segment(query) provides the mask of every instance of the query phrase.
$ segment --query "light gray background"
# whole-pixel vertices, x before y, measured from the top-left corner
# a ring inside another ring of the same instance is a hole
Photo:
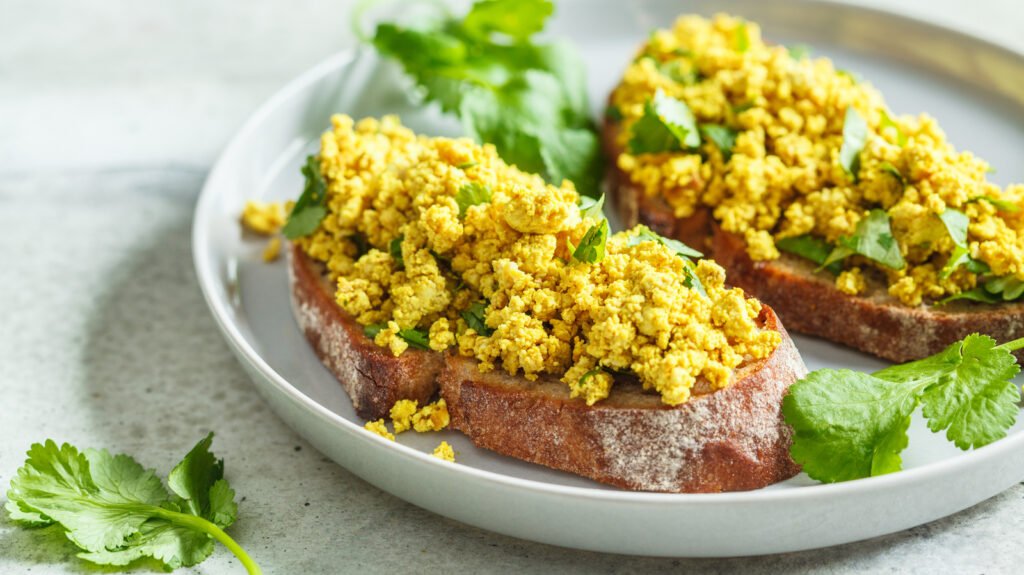
[[[190,214],[204,175],[231,134],[257,105],[291,77],[354,41],[348,25],[349,2],[188,0],[0,0],[0,375],[0,489],[5,489],[30,443],[46,438],[126,452],[164,473],[209,429],[218,432],[213,449],[226,460],[228,476],[243,501],[232,534],[269,573],[395,572],[411,571],[642,572],[671,568],[754,574],[781,571],[1010,573],[1024,566],[1024,488],[1020,485],[966,512],[904,533],[835,548],[780,556],[729,560],[661,560],[583,553],[498,536],[433,515],[381,492],[323,458],[275,418],[261,402],[220,337],[194,281],[189,244]],[[985,36],[1024,52],[1024,12],[1014,0],[863,1]],[[73,547],[51,531],[23,531],[0,519],[0,573],[94,573],[75,558]],[[241,568],[226,550],[222,548],[192,573],[238,573]]]

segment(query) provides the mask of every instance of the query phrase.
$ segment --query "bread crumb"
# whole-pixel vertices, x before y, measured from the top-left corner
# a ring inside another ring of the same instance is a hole
[[[395,436],[388,431],[384,419],[377,419],[379,420],[367,422],[364,426],[365,429],[380,436],[393,441],[395,440]]]
[[[455,454],[453,448],[446,441],[442,441],[433,451],[433,456],[446,461],[453,462],[455,461]]]

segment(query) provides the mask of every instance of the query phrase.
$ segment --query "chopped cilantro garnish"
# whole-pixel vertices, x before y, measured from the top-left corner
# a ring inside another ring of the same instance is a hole
[[[309,155],[301,171],[305,178],[304,190],[290,212],[288,219],[282,230],[283,235],[289,239],[295,239],[312,234],[318,227],[321,221],[326,215],[327,185],[321,173],[319,160],[315,156]]]
[[[858,113],[856,109],[851,106],[846,109],[843,131],[843,139],[840,151],[839,161],[845,172],[856,182],[860,168],[860,155],[868,136],[868,127],[863,117]]]
[[[493,333],[493,329],[489,328],[485,323],[487,303],[483,302],[474,302],[465,310],[460,313],[461,317],[466,321],[468,327],[473,330],[478,334],[484,336],[489,336]]]
[[[595,263],[600,262],[604,257],[609,230],[608,221],[603,218],[600,222],[590,227],[581,239],[580,243],[574,250],[572,254],[572,258],[577,261],[584,263]]]
[[[825,263],[834,246],[823,239],[807,234],[783,238],[776,241],[776,246],[779,250],[805,258],[817,264],[821,265]],[[834,274],[840,273],[842,265],[838,262],[834,262],[824,267]]]
[[[459,210],[459,214],[460,218],[464,217],[469,207],[491,202],[491,191],[489,187],[474,181],[461,186],[455,197]]]
[[[685,103],[669,96],[658,90],[652,100],[646,103],[644,115],[633,124],[628,146],[632,154],[656,153],[698,148],[700,141],[700,134],[698,130],[695,117]]]
[[[892,234],[889,216],[883,209],[873,209],[868,216],[860,220],[853,236],[844,236],[839,238],[839,242],[822,265],[826,267],[845,258],[855,254],[861,255],[893,269],[902,269],[905,265],[899,246]]]
[[[716,124],[701,124],[699,127],[701,134],[718,148],[722,155],[724,162],[728,162],[732,155],[738,133],[731,128]]]

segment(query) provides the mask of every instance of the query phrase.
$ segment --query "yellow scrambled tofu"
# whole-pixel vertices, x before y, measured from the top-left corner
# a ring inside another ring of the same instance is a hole
[[[752,260],[771,260],[779,257],[778,240],[808,235],[833,244],[855,235],[858,224],[873,209],[885,210],[891,222],[891,233],[906,264],[897,269],[861,255],[843,261],[848,272],[837,275],[837,287],[853,295],[865,291],[864,271],[879,279],[892,296],[909,306],[970,290],[979,282],[979,276],[1024,279],[1024,217],[1018,211],[1024,197],[1024,185],[1002,188],[986,180],[989,164],[969,153],[955,150],[931,116],[894,116],[876,89],[839,69],[828,59],[794,55],[784,46],[764,43],[757,24],[722,15],[710,20],[694,16],[680,17],[670,29],[657,31],[642,47],[613,94],[610,111],[623,122],[619,142],[626,151],[616,159],[617,165],[650,195],[661,194],[680,218],[706,206],[725,230],[744,236]],[[630,128],[645,115],[645,106],[660,92],[685,103],[699,124],[723,126],[735,132],[730,158],[706,135],[696,150],[629,154]],[[859,170],[845,169],[841,156],[847,112],[851,107],[866,122],[867,136],[859,155]],[[964,249],[974,264],[946,268],[957,247],[939,216],[948,210],[961,211],[970,223]]]
[[[326,213],[315,232],[296,241],[309,256],[325,263],[336,286],[336,303],[368,329],[377,344],[399,355],[412,346],[440,351],[451,348],[478,361],[481,372],[497,368],[532,379],[552,373],[568,385],[573,395],[592,404],[609,395],[615,371],[630,371],[671,406],[687,401],[697,380],[702,377],[715,389],[727,386],[740,363],[769,356],[781,340],[778,333],[757,327],[762,304],[724,286],[724,270],[706,259],[694,265],[658,241],[642,241],[640,229],[608,236],[603,259],[588,263],[573,259],[573,250],[601,221],[578,208],[579,196],[569,182],[557,187],[502,162],[491,145],[479,146],[469,140],[417,136],[393,117],[358,121],[340,115],[332,118],[333,129],[323,134],[317,160],[327,188]],[[401,403],[392,414],[397,429],[439,429],[448,423],[447,411],[439,401],[428,411]],[[707,294],[691,286],[697,277]]]

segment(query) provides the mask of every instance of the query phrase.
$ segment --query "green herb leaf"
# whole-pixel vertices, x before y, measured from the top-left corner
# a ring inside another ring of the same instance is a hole
[[[1019,299],[1024,293],[1024,282],[1013,276],[1004,276],[991,279],[985,283],[984,288],[988,293],[995,295],[1000,295],[1004,301],[1013,301]]]
[[[301,171],[305,178],[304,190],[295,204],[282,231],[285,237],[292,240],[309,235],[315,232],[326,213],[327,188],[326,183],[321,173],[319,161],[316,156],[310,155]]]
[[[868,136],[868,128],[867,123],[854,107],[850,106],[846,111],[843,130],[843,140],[839,157],[840,163],[845,172],[856,182],[860,168],[860,155]]]
[[[1024,339],[999,346],[990,337],[974,334],[929,358],[883,369],[871,375],[847,370],[819,369],[792,385],[783,403],[783,416],[795,432],[791,454],[811,477],[825,482],[842,481],[897,471],[901,466],[900,452],[908,445],[907,428],[910,416],[920,403],[929,426],[935,432],[946,431],[946,437],[961,449],[977,448],[1001,438],[1015,421],[1020,391],[1010,380],[1019,370],[1011,351],[1024,345]]]
[[[1002,302],[1002,298],[996,295],[990,293],[983,287],[978,287],[965,291],[947,297],[937,302],[937,305],[943,305],[950,302],[960,300],[966,300],[980,303],[993,304]]]
[[[463,170],[467,170],[472,168],[478,165],[479,163],[474,161],[471,161],[467,162],[461,163],[456,166],[457,168]]]
[[[430,350],[428,332],[413,328],[408,329],[403,329],[398,332],[399,337],[406,341],[411,347],[423,350]]]
[[[884,109],[880,110],[881,122],[880,122],[882,130],[888,127],[891,127],[895,129],[897,134],[897,143],[899,147],[904,147],[907,142],[907,137],[903,132],[900,127],[888,114]]]
[[[402,243],[404,240],[404,234],[401,234],[390,241],[388,248],[389,254],[396,263],[397,267],[400,269],[404,268],[404,262],[402,248]],[[461,203],[460,208],[461,210]]]
[[[500,33],[508,36],[518,42],[526,42],[529,37],[543,29],[547,19],[553,12],[553,4],[547,0],[483,0],[475,3],[463,21],[463,26],[469,33],[486,39],[490,33]]]
[[[1004,200],[985,195],[974,198],[970,201],[984,201],[996,207],[996,209],[1002,211],[1010,213],[1015,213],[1020,211],[1020,206],[1014,203]]]
[[[59,447],[51,440],[31,446],[26,462],[11,482],[7,507],[15,519],[31,518],[36,524],[58,523],[71,541],[83,550],[79,557],[100,565],[124,565],[145,557],[157,559],[168,569],[198,564],[212,553],[215,540],[222,542],[235,554],[250,573],[260,573],[259,566],[221,529],[233,523],[237,514],[234,493],[223,478],[223,462],[214,458],[208,450],[213,438],[210,433],[174,469],[168,479],[169,493],[156,475],[126,455],[112,455],[104,450],[87,450],[81,452],[66,443]]]
[[[689,86],[698,83],[700,79],[700,72],[693,65],[684,66],[682,61],[676,59],[663,62],[659,62],[655,60],[656,67],[659,72],[673,81],[680,84]]]
[[[585,373],[579,378],[577,382],[577,386],[583,386],[587,379],[589,379],[603,372],[602,368],[599,366],[590,370]]]
[[[728,162],[731,158],[736,141],[738,132],[728,127],[716,124],[701,124],[699,129],[705,138],[714,143],[721,153],[724,162]]]
[[[912,383],[901,384],[885,381],[868,374],[847,370],[824,369],[811,372],[808,376],[792,385],[783,401],[783,413],[786,421],[794,430],[791,456],[811,478],[826,482],[843,481],[898,471],[901,467],[901,453],[908,443],[906,432],[912,413],[918,404],[917,389]]]
[[[364,335],[372,340],[376,338],[380,331],[381,331],[387,327],[385,324],[370,324],[363,327]]]
[[[588,217],[596,219],[603,217],[603,207],[605,200],[605,195],[603,194],[597,199],[586,196],[580,196],[579,201],[580,216],[586,218]]]
[[[795,60],[800,60],[809,58],[811,55],[811,51],[810,47],[804,44],[795,44],[788,47],[788,52],[791,58]]]
[[[460,218],[464,218],[469,207],[486,203],[490,203],[491,199],[492,193],[489,187],[478,182],[473,181],[462,186],[457,192],[455,198],[459,208],[459,214]]]
[[[741,21],[734,30],[734,46],[736,50],[741,53],[748,51],[750,44],[749,36],[746,22]]]
[[[948,278],[958,267],[971,261],[967,244],[967,239],[969,219],[963,212],[953,209],[947,209],[938,216],[945,226],[955,246],[954,250],[940,274],[941,279]]]
[[[484,336],[489,336],[493,333],[493,329],[489,328],[486,324],[486,309],[488,304],[484,302],[473,302],[466,310],[462,311],[460,315],[466,322],[468,327],[473,330],[478,334]]]
[[[819,265],[823,265],[835,247],[823,239],[807,234],[780,239],[776,241],[776,246],[779,250],[805,258]],[[841,265],[838,261],[828,265],[827,269],[834,274],[838,275],[841,271]]]
[[[893,269],[902,269],[905,265],[900,249],[891,231],[889,216],[883,209],[873,209],[867,217],[861,219],[852,237],[843,236],[839,239],[839,243],[821,266],[825,267],[839,261],[851,255],[858,254],[868,258]]]
[[[577,261],[584,263],[596,263],[604,259],[607,239],[609,231],[608,220],[602,219],[599,223],[589,228],[572,254],[572,258]]]
[[[617,106],[613,105],[609,105],[605,111],[605,118],[612,122],[616,123],[621,121],[624,117],[621,109]]]
[[[904,187],[906,186],[906,181],[904,177],[900,171],[894,165],[889,162],[884,162],[879,166],[882,171],[891,175]]]
[[[700,145],[700,135],[693,114],[684,102],[668,96],[659,89],[653,99],[646,104],[644,115],[632,125],[629,151],[634,154],[656,153],[686,149],[694,149]]]
[[[553,8],[548,0],[478,0],[463,19],[449,18],[421,24],[418,30],[387,23],[378,25],[372,43],[382,55],[398,60],[421,87],[426,99],[439,102],[444,112],[457,113],[467,133],[479,141],[494,144],[503,160],[525,171],[542,174],[549,182],[558,185],[565,179],[572,181],[581,193],[595,196],[601,156],[589,109],[583,62],[576,49],[567,42],[536,44],[530,38],[542,29]]]

